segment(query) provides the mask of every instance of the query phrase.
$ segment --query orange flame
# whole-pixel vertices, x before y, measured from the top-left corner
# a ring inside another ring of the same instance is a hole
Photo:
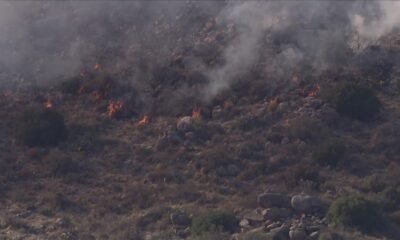
[[[201,108],[197,107],[195,107],[192,111],[192,118],[195,119],[199,119],[201,116]]]
[[[96,63],[93,68],[95,69],[93,70],[100,71],[102,70],[102,66],[98,63]]]
[[[320,91],[320,86],[318,83],[308,94],[309,97],[317,97],[319,95]]]
[[[53,107],[53,104],[50,98],[48,98],[45,104],[45,107],[48,108],[48,109]]]
[[[148,124],[149,122],[149,117],[146,115],[143,116],[143,117],[138,123],[139,126],[144,126]]]
[[[120,113],[124,106],[124,104],[122,100],[117,100],[115,101],[110,101],[110,102],[107,109],[107,114],[108,116],[113,118],[117,116],[118,113]]]

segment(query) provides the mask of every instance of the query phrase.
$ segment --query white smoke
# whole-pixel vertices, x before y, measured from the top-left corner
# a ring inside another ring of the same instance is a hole
[[[398,14],[400,10],[400,2],[394,1],[377,1],[374,5],[369,8],[367,14],[351,13],[352,25],[357,33],[360,35],[363,40],[369,42],[373,42],[377,41],[381,37],[389,33],[400,26],[400,15]]]
[[[232,82],[254,66],[262,53],[266,53],[265,63],[269,66],[274,66],[276,73],[290,73],[303,64],[307,64],[313,67],[315,71],[322,71],[333,64],[340,63],[344,65],[354,51],[352,43],[356,35],[364,47],[373,44],[381,37],[397,28],[400,23],[400,3],[393,1],[344,2],[320,1],[304,1],[294,2],[290,1],[272,2],[254,2],[236,3],[221,13],[222,18],[237,25],[238,35],[235,42],[225,48],[225,64],[219,68],[207,70],[211,82],[206,97],[211,98],[230,86]],[[274,51],[275,46],[268,45],[263,42],[266,36],[271,36],[280,42],[278,52]],[[281,40],[279,34],[283,35]]]

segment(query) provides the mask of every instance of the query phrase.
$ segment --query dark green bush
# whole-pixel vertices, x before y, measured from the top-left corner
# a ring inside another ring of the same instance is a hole
[[[201,236],[208,233],[221,231],[224,232],[233,232],[237,229],[238,225],[238,221],[236,217],[232,213],[224,212],[215,212],[209,213],[204,215],[193,218],[192,223],[191,231],[193,236]]]
[[[360,196],[356,195],[348,195],[339,198],[332,203],[327,214],[327,221],[337,226],[346,228],[350,227],[360,229],[358,230],[370,231],[377,230],[382,227],[383,223],[381,213],[377,205],[373,202]]]
[[[367,87],[350,84],[342,84],[338,86],[331,92],[329,97],[336,110],[338,113],[360,121],[368,121],[373,119],[380,111],[381,107],[381,103],[380,101],[372,89]]]
[[[387,188],[383,191],[384,203],[385,208],[390,209],[388,210],[393,210],[399,207],[400,205],[400,187],[392,186]]]
[[[50,109],[39,107],[32,107],[27,109],[17,116],[16,123],[16,137],[17,141],[28,146],[52,146],[57,144],[66,138],[67,132],[63,116],[54,109]]]
[[[346,148],[344,144],[337,141],[330,141],[318,147],[313,154],[313,158],[315,162],[322,166],[329,166],[333,167],[337,166],[338,162],[343,158],[346,150]]]

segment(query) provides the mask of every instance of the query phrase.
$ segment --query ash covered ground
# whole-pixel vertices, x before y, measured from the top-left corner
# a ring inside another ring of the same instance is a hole
[[[127,239],[142,240],[202,239],[212,240],[325,239],[397,239],[399,235],[400,205],[398,143],[400,139],[399,77],[400,37],[398,30],[400,4],[396,2],[299,1],[295,2],[218,1],[46,2],[0,2],[0,9],[0,167],[0,239]]]

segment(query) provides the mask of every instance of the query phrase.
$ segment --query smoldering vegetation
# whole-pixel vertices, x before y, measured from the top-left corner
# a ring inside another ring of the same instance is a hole
[[[395,65],[398,53],[387,53],[369,48],[393,31],[400,20],[395,13],[400,5],[395,2],[333,2],[329,1],[271,2],[176,1],[94,2],[50,2],[1,2],[1,17],[0,22],[1,80],[3,88],[21,89],[37,86],[54,86],[85,71],[91,72],[96,64],[101,67],[102,74],[112,75],[114,80],[126,83],[134,88],[139,98],[148,105],[165,102],[167,108],[181,102],[208,102],[238,82],[262,81],[265,88],[279,84],[288,84],[299,71],[308,79],[319,77],[324,71],[344,67],[352,67],[369,72],[383,61]],[[388,77],[395,66],[389,68],[385,65],[382,70]],[[375,62],[378,56],[381,62]],[[383,73],[376,73],[377,78]]]

